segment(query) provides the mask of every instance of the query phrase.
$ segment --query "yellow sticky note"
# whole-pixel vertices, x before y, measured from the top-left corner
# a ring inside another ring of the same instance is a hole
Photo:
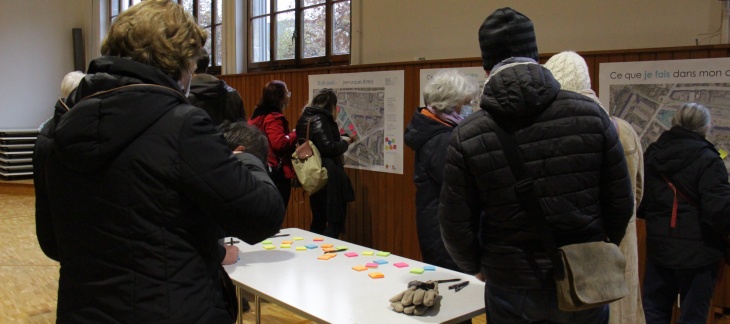
[[[728,156],[728,152],[722,149],[718,149],[718,151],[720,154],[721,159],[723,159],[723,160]]]
[[[263,245],[263,248],[267,250],[271,250],[276,248],[276,246],[272,245]]]
[[[292,240],[296,241],[303,240],[303,237],[293,237]]]
[[[291,244],[283,244],[283,243],[279,246],[282,248],[290,248],[291,246]]]
[[[298,251],[306,251],[307,249],[306,247],[302,246],[297,246],[296,249]]]
[[[374,254],[373,251],[364,251],[363,250],[362,255],[371,256]]]
[[[359,271],[363,271],[368,269],[367,267],[360,265],[358,265],[351,268],[354,270]]]
[[[372,272],[368,274],[371,278],[375,279],[384,278],[384,275],[382,273],[378,272]]]

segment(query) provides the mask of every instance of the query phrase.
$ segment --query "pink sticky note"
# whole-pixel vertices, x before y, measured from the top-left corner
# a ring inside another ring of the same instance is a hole
[[[354,257],[358,256],[358,254],[354,252],[348,252],[344,254],[348,257]]]
[[[408,264],[403,262],[398,262],[400,263],[394,263],[393,265],[400,268],[407,267],[408,267]]]
[[[352,130],[354,129],[354,125],[353,124],[349,124],[348,127],[351,131]]]
[[[367,262],[365,266],[369,268],[377,268],[378,266],[378,264],[376,263],[369,262],[368,264]]]

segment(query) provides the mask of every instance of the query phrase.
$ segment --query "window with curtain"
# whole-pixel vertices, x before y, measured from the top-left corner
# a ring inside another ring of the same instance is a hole
[[[351,12],[351,0],[248,0],[248,49],[249,53],[248,64],[250,71],[295,68],[334,65],[346,65],[350,63]]]
[[[211,58],[208,73],[213,74],[220,74],[221,70],[223,49],[222,26],[223,17],[222,6],[224,0],[170,0],[181,4],[185,10],[194,16],[199,26],[208,32],[209,38],[205,46]],[[109,18],[110,24],[122,12],[131,6],[143,0],[109,0]]]

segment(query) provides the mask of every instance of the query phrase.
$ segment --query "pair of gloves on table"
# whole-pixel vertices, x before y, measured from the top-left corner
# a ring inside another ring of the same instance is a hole
[[[418,281],[410,281],[406,290],[390,298],[391,306],[396,312],[411,315],[423,315],[429,308],[435,304],[438,294],[438,283],[434,281],[428,281],[424,282]]]

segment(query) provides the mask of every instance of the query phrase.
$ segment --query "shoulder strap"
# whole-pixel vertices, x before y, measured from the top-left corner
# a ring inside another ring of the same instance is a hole
[[[673,184],[665,174],[659,174],[662,178],[667,184],[672,191],[674,196],[673,199],[671,218],[670,225],[671,229],[676,227],[676,223],[678,211],[678,201],[677,196],[679,195],[681,197],[691,205],[696,208],[698,208],[694,201],[688,198],[677,186]]]
[[[524,167],[524,162],[518,148],[513,136],[505,132],[496,122],[492,121],[492,124],[500,142],[503,151],[509,163],[511,170],[516,181],[515,187],[516,195],[522,208],[528,216],[533,218],[536,222],[540,235],[541,240],[548,256],[553,266],[555,279],[563,279],[565,276],[565,270],[563,266],[562,258],[555,243],[552,233],[549,228],[544,211],[541,206],[534,192],[534,181],[527,173]]]

